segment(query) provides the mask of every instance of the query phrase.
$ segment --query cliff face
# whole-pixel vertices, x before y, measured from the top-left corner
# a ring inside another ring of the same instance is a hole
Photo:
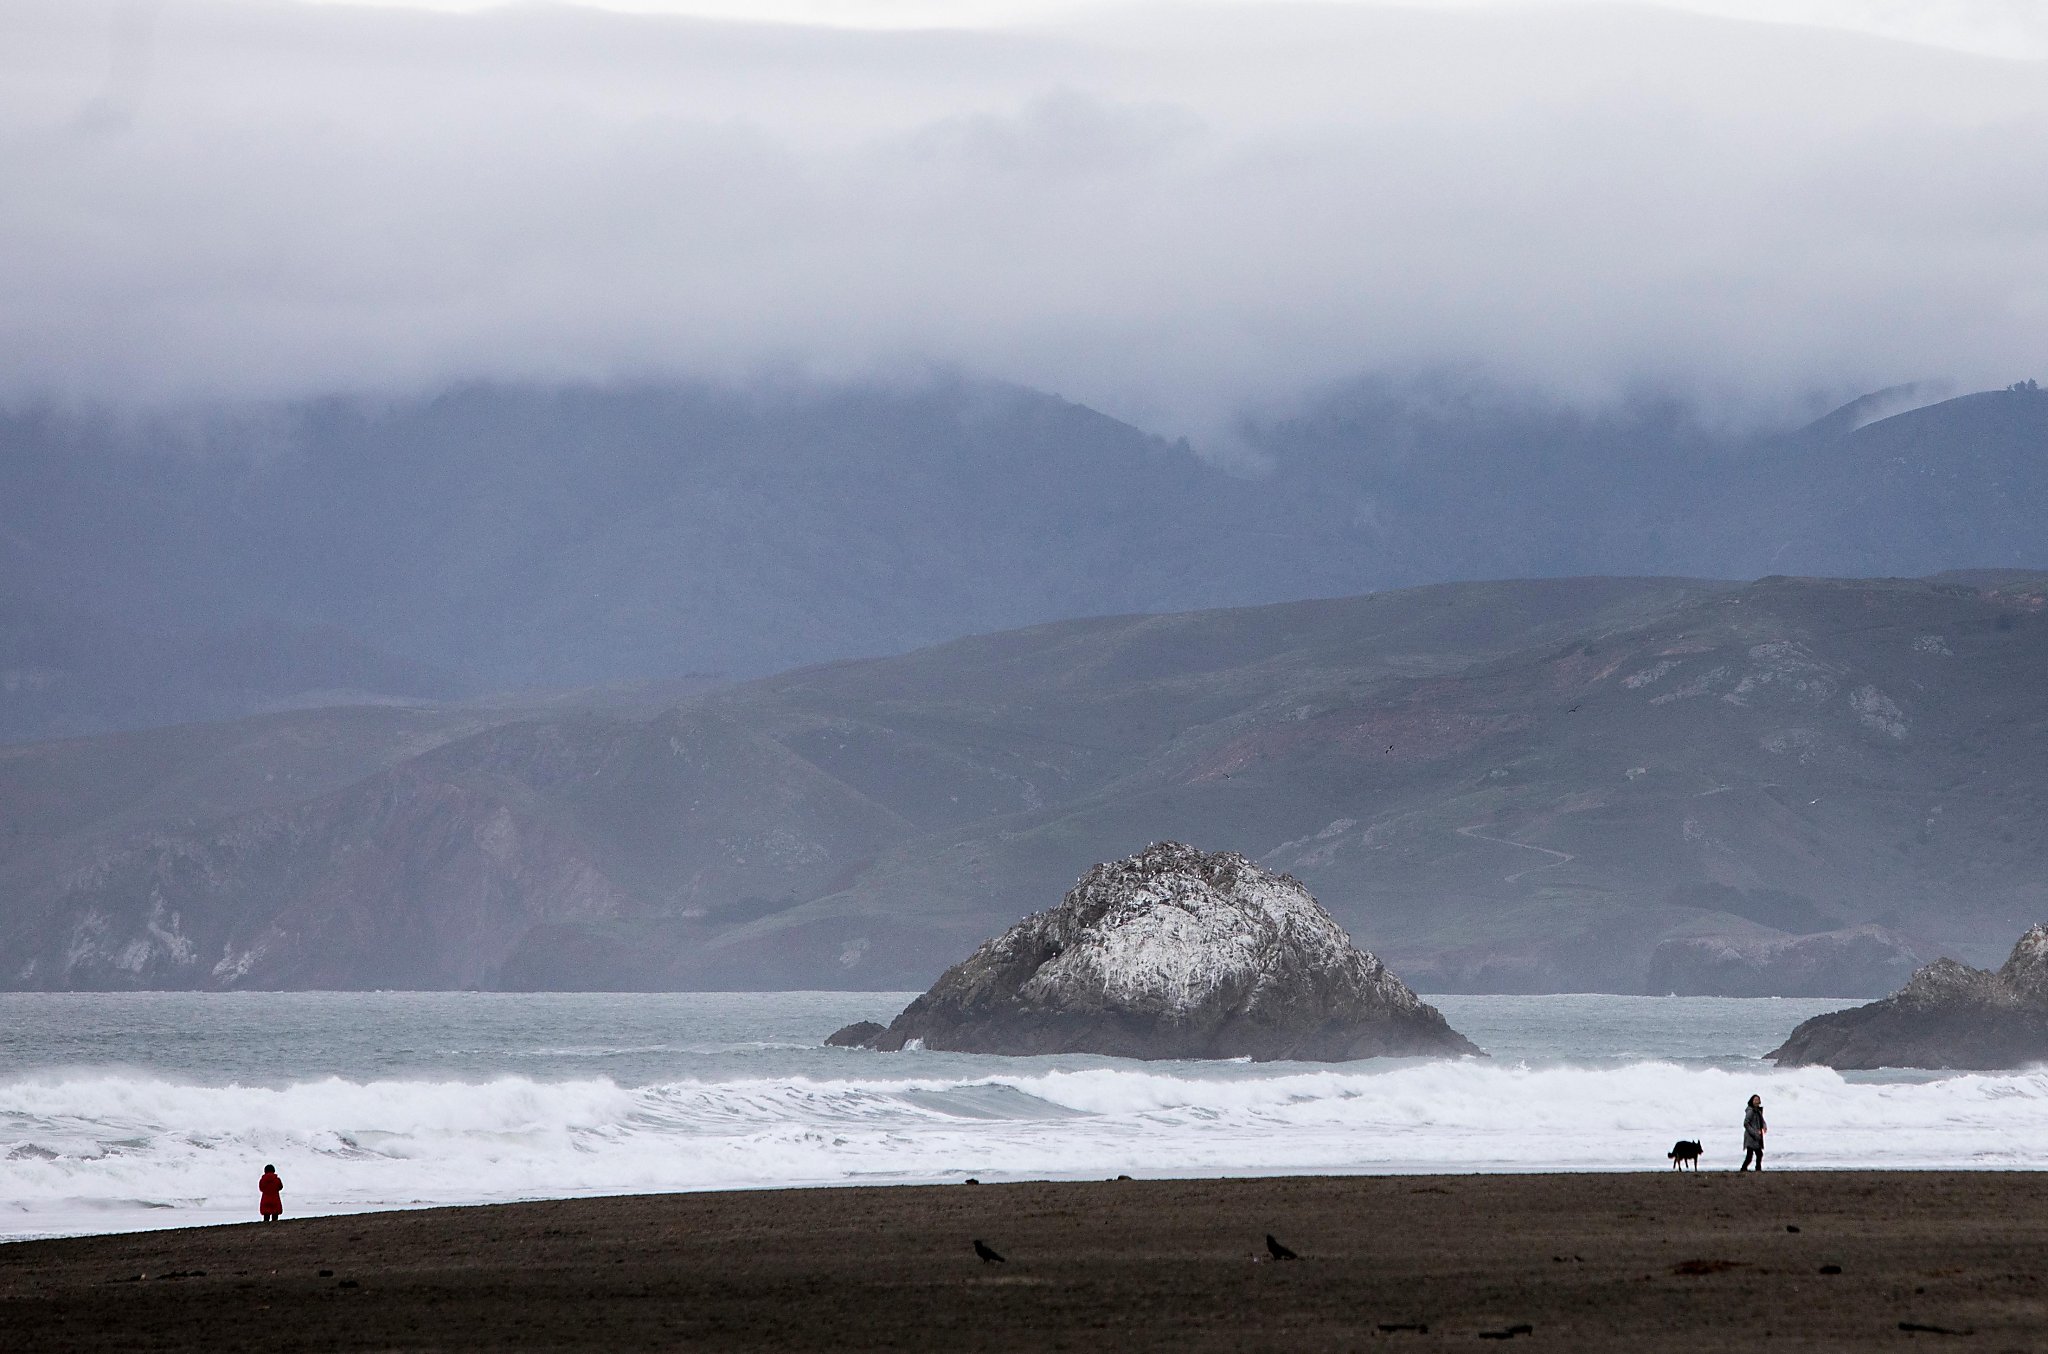
[[[1678,937],[1663,942],[1652,952],[1646,989],[1653,994],[1751,996],[1837,996],[1880,991],[1911,976],[1915,959],[1911,945],[1882,926],[1866,925],[1815,934],[1741,937],[1711,936]]]
[[[1130,1057],[1343,1060],[1386,1055],[1472,1054],[1479,1051],[1369,953],[1361,950],[1297,880],[1268,873],[1235,853],[1211,853],[1164,841],[1127,859],[1093,867],[1057,907],[1028,917],[954,967],[885,1030],[858,1041],[880,1049],[900,1049],[915,1040],[932,1049],[1013,1054],[1088,1052]]]
[[[605,919],[621,909],[620,894],[568,836],[527,807],[487,787],[423,775],[411,764],[308,808],[247,816],[206,836],[146,836],[84,864],[68,882],[99,901],[77,914],[49,917],[20,978],[32,982],[42,961],[61,964],[65,985],[79,989],[286,987],[447,988],[484,985],[535,927]],[[304,897],[278,909],[265,886],[287,896],[296,885]]]
[[[2048,925],[2035,925],[2020,940],[2004,965],[1997,971],[1980,970],[1945,957],[1920,969],[1895,995],[1867,1005],[1814,1018],[1797,1027],[1784,1044],[1766,1056],[1786,1066],[1821,1064],[1845,1070],[1888,1066],[1988,1070],[2012,1068],[2048,1059]]]

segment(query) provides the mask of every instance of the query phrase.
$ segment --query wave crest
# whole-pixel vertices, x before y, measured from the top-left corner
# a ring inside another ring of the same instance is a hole
[[[1176,1066],[1025,1070],[1016,1075],[678,1080],[626,1087],[603,1077],[548,1082],[510,1075],[479,1082],[319,1079],[278,1087],[208,1086],[116,1072],[41,1074],[0,1083],[0,1195],[14,1211],[11,1233],[108,1229],[110,1210],[152,1214],[136,1226],[243,1216],[253,1207],[256,1175],[266,1161],[279,1165],[292,1213],[602,1193],[888,1181],[1162,1174],[1657,1168],[1673,1138],[1703,1139],[1709,1167],[1738,1157],[1741,1104],[1753,1090],[1767,1098],[1775,1163],[1789,1166],[2048,1167],[2048,1071],[1957,1076],[1923,1082],[1856,1082],[1824,1069],[1755,1071],[1649,1062],[1616,1067],[1526,1067],[1473,1061],[1381,1064],[1323,1069]]]

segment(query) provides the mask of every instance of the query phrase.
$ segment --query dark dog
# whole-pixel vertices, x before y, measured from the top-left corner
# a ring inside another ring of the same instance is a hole
[[[1697,1172],[1697,1163],[1703,1152],[1702,1144],[1697,1141],[1681,1140],[1675,1143],[1668,1155],[1674,1169],[1684,1169],[1689,1163],[1693,1170]]]

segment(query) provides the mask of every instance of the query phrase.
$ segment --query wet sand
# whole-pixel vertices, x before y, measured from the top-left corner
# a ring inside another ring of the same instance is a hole
[[[643,1196],[390,1213],[0,1245],[0,1346],[10,1350],[638,1349],[1291,1350],[1482,1348],[1672,1350],[2048,1349],[2048,1173],[1678,1173],[1613,1175],[1343,1177],[888,1187]],[[1264,1259],[1268,1230],[1301,1255],[1290,1263]],[[1009,1263],[978,1261],[971,1239],[985,1238]]]

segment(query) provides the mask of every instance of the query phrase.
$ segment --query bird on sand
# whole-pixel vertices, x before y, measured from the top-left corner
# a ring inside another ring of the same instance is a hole
[[[1294,1260],[1298,1258],[1297,1253],[1278,1240],[1272,1234],[1268,1233],[1265,1238],[1266,1249],[1274,1260]]]
[[[972,1243],[976,1254],[984,1264],[999,1263],[1006,1263],[1005,1257],[993,1250],[987,1243],[980,1239],[974,1239]]]

